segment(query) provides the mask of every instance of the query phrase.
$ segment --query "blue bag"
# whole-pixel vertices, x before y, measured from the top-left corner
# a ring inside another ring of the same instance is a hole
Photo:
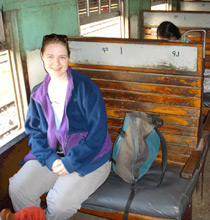
[[[162,134],[157,127],[163,126],[163,120],[156,116],[150,116],[142,112],[134,111],[136,112],[126,113],[124,120],[123,125],[119,132],[119,134],[115,141],[113,146],[112,161],[112,167],[115,173],[123,179],[124,181],[132,184],[131,191],[125,210],[123,219],[127,219],[129,208],[132,200],[134,196],[134,188],[136,183],[150,168],[159,153],[160,143],[162,147],[162,172],[158,186],[160,185],[163,179],[167,164],[167,144]]]

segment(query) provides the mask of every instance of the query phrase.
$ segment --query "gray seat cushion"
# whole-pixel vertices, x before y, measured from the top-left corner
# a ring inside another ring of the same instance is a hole
[[[194,174],[194,176],[190,179],[186,179],[180,178],[180,173],[182,168],[173,166],[168,166],[165,174],[164,179],[160,187],[157,187],[161,172],[161,165],[157,164],[153,164],[151,168],[148,172],[143,178],[138,181],[136,194],[130,208],[131,213],[139,214],[149,216],[164,218],[180,219],[184,213],[190,201],[192,194],[197,182],[199,174],[198,169]],[[82,208],[84,208],[106,212],[120,212],[124,211],[124,208],[128,198],[130,191],[130,184],[125,182],[112,171],[103,185],[82,204]]]
[[[210,93],[204,93],[203,95],[203,99],[202,106],[206,107],[210,107]]]

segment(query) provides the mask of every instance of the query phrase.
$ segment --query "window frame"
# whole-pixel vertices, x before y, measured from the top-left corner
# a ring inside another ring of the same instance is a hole
[[[121,12],[121,0],[96,0],[98,1],[92,0],[77,0],[77,5],[79,14],[80,24],[80,25],[84,25],[90,23],[99,21],[103,20],[120,16]],[[104,11],[103,9],[104,7]]]
[[[17,16],[16,11],[7,11],[9,12],[4,12],[2,21],[5,38],[4,38],[6,42],[3,42],[5,46],[6,47],[1,49],[3,50],[4,49],[8,51],[8,56],[14,89],[15,102],[16,104],[17,112],[19,120],[19,125],[16,131],[0,145],[0,154],[1,154],[13,146],[18,142],[24,138],[25,138],[25,133],[24,124],[27,112],[28,106],[28,105],[25,82],[23,70],[22,66],[21,55],[19,45],[19,40],[17,22]]]

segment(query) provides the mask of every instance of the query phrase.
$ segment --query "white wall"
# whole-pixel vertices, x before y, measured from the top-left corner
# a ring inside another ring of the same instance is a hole
[[[42,81],[46,75],[40,55],[40,51],[41,50],[37,49],[33,51],[28,51],[26,52],[27,56],[27,62],[28,72],[30,88],[31,89],[36,85]]]

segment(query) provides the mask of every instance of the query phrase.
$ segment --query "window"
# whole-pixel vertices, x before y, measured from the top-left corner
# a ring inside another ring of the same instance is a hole
[[[170,0],[151,0],[151,10],[164,10],[168,11],[170,6],[169,1]]]
[[[4,15],[6,19],[3,21],[2,13],[1,12],[0,21],[0,47],[0,80],[1,84],[0,89],[0,153],[1,153],[13,145],[23,137],[24,137],[24,126],[25,116],[27,105],[26,93],[25,88],[22,69],[21,67],[20,54],[17,47],[15,47],[14,42],[15,37],[12,31],[11,32],[12,18],[10,13]],[[13,20],[15,17],[13,15]],[[14,22],[13,27],[14,29]]]
[[[123,28],[122,9],[121,11],[123,1],[121,0],[78,0],[78,6],[80,22],[80,28],[81,36],[86,36],[109,37],[115,37],[119,38],[123,37]]]
[[[119,16],[120,11],[120,7],[121,1],[119,0],[78,0],[78,5],[80,21],[80,25],[84,25],[85,24],[94,22],[102,20]]]
[[[3,142],[4,143],[8,136],[12,134],[18,127],[18,117],[17,110],[15,102],[15,95],[12,76],[10,66],[9,58],[8,54],[8,50],[3,50],[5,51],[0,52],[0,80],[1,84],[0,91],[0,140],[1,146]]]

